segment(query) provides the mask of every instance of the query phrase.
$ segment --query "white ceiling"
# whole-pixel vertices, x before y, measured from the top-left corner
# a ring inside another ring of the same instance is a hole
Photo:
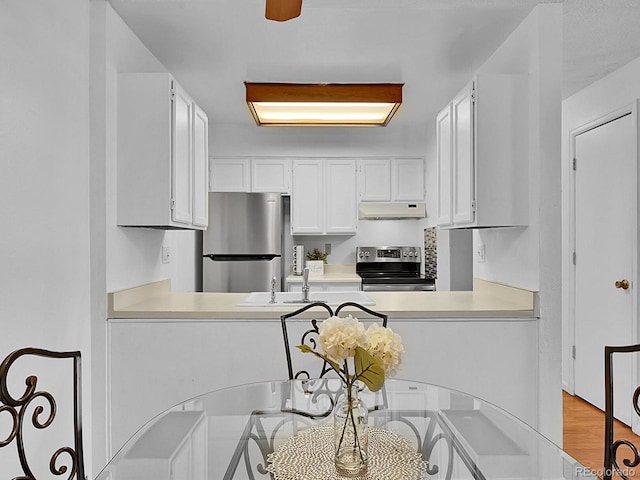
[[[470,76],[538,3],[558,3],[562,0],[303,0],[302,16],[281,24],[264,19],[264,0],[108,0],[114,8],[142,41],[205,110],[211,123],[253,124],[244,100],[244,81],[271,82],[404,82],[403,107],[392,123],[409,125],[432,117],[463,86]],[[563,98],[568,96],[640,55],[640,6],[638,0],[564,0],[563,5]]]

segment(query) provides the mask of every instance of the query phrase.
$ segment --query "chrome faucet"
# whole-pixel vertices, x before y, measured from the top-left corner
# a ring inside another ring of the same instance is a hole
[[[309,302],[309,294],[310,288],[308,280],[309,276],[309,269],[307,266],[303,271],[302,297],[303,295],[302,301],[306,303]]]
[[[271,293],[270,300],[269,304],[275,304],[276,302],[276,282],[277,280],[275,276],[271,279],[270,292]]]

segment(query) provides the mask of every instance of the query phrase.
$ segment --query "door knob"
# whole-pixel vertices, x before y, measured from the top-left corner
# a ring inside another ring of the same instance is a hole
[[[626,290],[629,288],[629,284],[628,280],[624,279],[623,280],[615,282],[615,287],[619,289],[621,288],[625,290]]]

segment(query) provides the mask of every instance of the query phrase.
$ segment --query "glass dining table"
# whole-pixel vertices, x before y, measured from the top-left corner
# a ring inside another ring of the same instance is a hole
[[[248,479],[299,480],[341,479],[333,465],[333,429],[332,408],[342,389],[338,379],[268,381],[221,389],[184,401],[152,419],[135,433],[113,457],[95,480],[215,480]],[[597,478],[594,474],[534,429],[500,408],[467,394],[439,386],[407,380],[388,379],[382,389],[374,393],[363,389],[361,396],[369,411],[369,466],[367,472],[356,478],[376,480],[449,479],[558,479]]]

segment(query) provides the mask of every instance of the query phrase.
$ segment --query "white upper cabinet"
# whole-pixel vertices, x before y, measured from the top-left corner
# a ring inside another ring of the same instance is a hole
[[[324,185],[325,181],[323,159],[294,159],[292,169],[293,176],[291,198],[291,234],[324,234]]]
[[[355,187],[356,183],[356,161],[352,159],[327,159],[325,166],[325,234],[355,234],[357,230],[357,200]]]
[[[250,192],[250,160],[245,158],[224,158],[210,157],[210,191],[215,192]]]
[[[391,163],[389,159],[361,159],[359,162],[359,193],[360,201],[369,201],[382,202],[391,200]]]
[[[192,190],[192,162],[191,153],[192,149],[193,115],[192,100],[180,86],[173,83],[173,102],[172,129],[173,133],[172,171],[172,187],[173,194],[172,221],[187,224],[192,222],[193,211]]]
[[[243,192],[290,193],[291,160],[287,158],[227,158],[211,157],[210,162],[211,177],[210,182],[210,191],[215,192]]]
[[[438,114],[436,121],[436,144],[437,166],[437,175],[439,188],[436,208],[437,224],[441,226],[447,226],[452,224],[452,121],[451,103]]]
[[[193,179],[193,224],[199,226],[206,227],[208,224],[208,118],[204,111],[195,104],[193,114],[193,166],[194,170]]]
[[[454,98],[451,105],[453,124],[452,187],[452,208],[453,224],[468,224],[474,221],[475,207],[475,193],[474,162],[475,158],[473,141],[474,141],[473,131],[474,125],[473,118],[474,94],[473,83],[470,83]]]
[[[251,159],[251,192],[281,193],[290,193],[291,162],[290,159],[274,158],[276,159],[259,158]]]
[[[363,202],[410,201],[424,201],[425,197],[424,164],[424,158],[416,158],[360,159],[358,167],[358,180],[359,200]]]
[[[294,159],[292,165],[291,220],[291,233],[295,235],[356,234],[357,229],[356,164],[354,159],[321,158],[313,159]]]
[[[416,201],[420,202],[424,201],[425,197],[424,158],[395,158],[391,160],[392,200],[397,201]]]
[[[475,77],[437,116],[436,127],[438,178],[438,225],[447,228],[484,228],[528,225],[528,134],[527,77],[523,75],[501,74],[483,74]]]
[[[117,221],[119,226],[137,226],[170,229],[204,229],[207,225],[206,205],[207,185],[206,165],[202,159],[206,159],[207,141],[207,117],[169,74],[154,73],[150,74],[120,74],[118,86]]]

